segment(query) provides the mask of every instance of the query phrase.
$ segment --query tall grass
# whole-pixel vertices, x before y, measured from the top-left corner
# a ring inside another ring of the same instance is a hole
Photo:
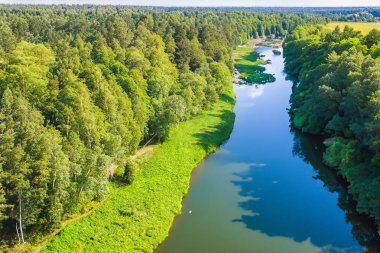
[[[342,31],[347,24],[350,28],[351,26],[353,29],[361,31],[363,35],[364,35],[368,34],[370,30],[375,29],[376,29],[380,30],[380,22],[331,22],[326,25],[327,27],[328,28],[333,30],[337,26],[339,26]]]
[[[167,236],[174,217],[181,212],[181,202],[188,190],[191,172],[204,157],[213,152],[228,138],[232,130],[235,116],[232,110],[235,102],[231,85],[226,89],[212,110],[203,113],[186,122],[180,123],[178,127],[172,131],[168,140],[154,150],[153,154],[146,163],[142,171],[131,185],[119,188],[104,204],[91,215],[65,228],[44,248],[41,252],[152,252]]]

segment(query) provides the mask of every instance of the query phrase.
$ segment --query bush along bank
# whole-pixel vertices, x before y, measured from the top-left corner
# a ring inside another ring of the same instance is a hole
[[[380,222],[380,125],[380,32],[374,29],[365,36],[359,32],[347,26],[341,31],[339,27],[332,31],[320,26],[309,26],[298,28],[286,38],[284,46],[285,68],[288,74],[296,80],[290,100],[291,106],[290,110],[293,126],[303,132],[320,135],[325,139],[326,150],[323,157],[325,164],[336,169],[348,182],[348,190],[352,197],[357,203],[357,211],[373,217],[379,226]]]
[[[229,136],[232,130],[235,116],[233,112],[233,108],[235,101],[231,85],[224,90],[213,109],[205,112],[188,121],[180,123],[178,127],[171,132],[169,139],[155,149],[153,154],[132,184],[119,189],[98,209],[92,215],[64,228],[41,252],[72,252],[73,248],[77,252],[152,252],[167,236],[174,217],[181,213],[181,203],[188,190],[192,171],[202,159],[216,150]]]

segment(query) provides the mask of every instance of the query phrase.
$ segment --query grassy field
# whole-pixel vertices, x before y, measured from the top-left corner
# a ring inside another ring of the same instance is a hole
[[[221,96],[214,108],[186,122],[182,122],[177,128],[173,130],[168,141],[157,147],[146,163],[142,171],[131,185],[125,186],[118,189],[106,200],[104,204],[91,215],[72,224],[63,229],[47,246],[43,248],[41,252],[152,252],[167,236],[174,217],[181,213],[181,202],[188,190],[191,172],[204,157],[213,152],[228,138],[232,130],[235,116],[233,112],[233,108],[235,101],[231,85]]]
[[[379,30],[380,30],[380,22],[331,22],[326,25],[329,29],[335,29],[336,26],[339,26],[342,30],[346,24],[347,25],[355,29],[356,30],[360,30],[363,34],[364,35],[368,34],[369,31],[375,28]]]
[[[252,47],[248,46],[244,46],[242,47],[238,47],[234,50],[233,54],[235,62],[235,67],[239,70],[240,74],[240,78],[249,83],[256,84],[262,84],[276,81],[273,75],[264,72],[266,67],[260,66],[266,64],[265,60],[260,59],[259,54],[254,51]]]

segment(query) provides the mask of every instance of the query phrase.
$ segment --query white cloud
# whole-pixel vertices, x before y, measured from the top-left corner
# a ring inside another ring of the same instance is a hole
[[[254,88],[250,89],[249,92],[249,97],[252,98],[260,97],[264,93],[265,87],[264,85],[257,85],[259,86],[254,86]]]

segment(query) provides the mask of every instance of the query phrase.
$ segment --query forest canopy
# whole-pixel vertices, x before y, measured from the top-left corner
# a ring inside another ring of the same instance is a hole
[[[170,131],[178,122],[186,120],[211,107],[225,86],[230,84],[233,67],[231,51],[236,45],[244,43],[253,38],[269,36],[278,37],[284,36],[300,25],[325,23],[326,19],[304,14],[259,13],[239,11],[180,10],[174,11],[140,9],[123,7],[63,6],[40,7],[36,6],[1,6],[0,11],[0,207],[1,241],[3,245],[17,242],[29,239],[35,232],[48,231],[59,226],[64,215],[81,212],[89,203],[103,199],[109,191],[108,181],[113,175],[113,168],[123,163],[139,146],[151,141],[160,142],[166,139]],[[20,238],[20,234],[26,234],[26,238]]]
[[[357,210],[375,218],[376,222],[380,225],[380,201],[379,197],[380,183],[380,43],[380,30],[373,29],[365,36],[347,26],[342,30],[338,27],[332,31],[320,26],[303,26],[297,28],[286,38],[284,46],[285,64],[286,69],[292,78],[296,80],[291,98],[291,114],[294,127],[304,132],[323,136],[327,148],[324,154],[324,161],[328,166],[336,168],[341,175],[349,182],[349,192],[357,202]]]

